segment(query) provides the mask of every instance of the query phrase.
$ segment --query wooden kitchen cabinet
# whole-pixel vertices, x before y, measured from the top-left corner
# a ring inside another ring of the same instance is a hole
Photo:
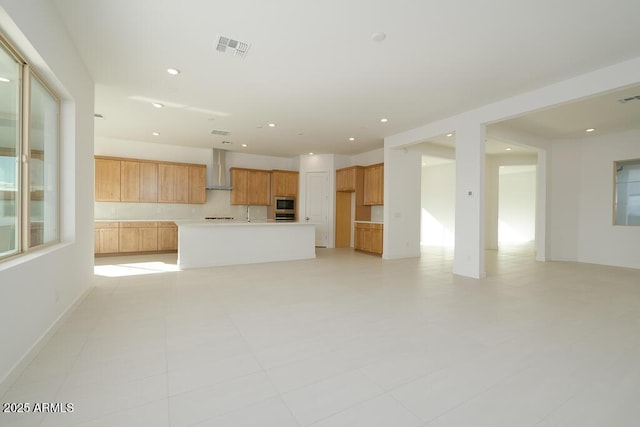
[[[100,254],[117,253],[119,250],[119,226],[118,222],[96,222],[94,226],[94,236],[95,240],[94,247],[95,254]]]
[[[121,163],[121,202],[157,202],[158,194],[157,190],[158,186],[158,164],[151,162],[143,162],[124,160]]]
[[[105,202],[114,201],[119,202],[121,199],[121,162],[118,160],[95,158],[95,201]]]
[[[270,205],[270,182],[271,180],[270,171],[238,168],[231,168],[231,184],[233,188],[231,191],[231,205]]]
[[[204,204],[206,201],[206,166],[202,165],[203,166],[189,166],[188,169],[189,173],[188,184],[189,188],[188,203],[193,204]]]
[[[204,204],[206,200],[206,165],[196,164],[161,162],[149,160],[118,158],[96,157],[95,194],[95,201],[162,203],[193,203]]]
[[[189,166],[185,165],[171,164],[160,163],[158,167],[158,181],[159,185],[158,198],[158,202],[163,203],[188,203],[189,197]]]
[[[351,192],[356,191],[356,174],[357,170],[363,168],[356,166],[336,170],[336,191],[344,191]]]
[[[364,167],[364,205],[383,205],[384,203],[383,193],[384,173],[384,164],[379,164]]]
[[[271,193],[272,197],[279,196],[297,197],[298,193],[299,179],[299,173],[295,171],[275,170],[271,170]]]
[[[376,223],[360,223],[358,221],[355,225],[354,248],[357,250],[374,254],[381,255],[382,253],[383,231],[383,225]]]
[[[248,182],[248,205],[261,205],[266,206],[271,204],[270,199],[270,189],[271,173],[270,171],[256,170],[249,171]]]
[[[248,205],[248,178],[249,170],[245,169],[234,168],[230,168],[230,174],[232,190],[231,191],[231,205]]]
[[[158,250],[158,230],[156,222],[137,221],[135,222],[120,222],[119,227],[119,253],[145,252],[152,252]]]
[[[155,203],[158,201],[158,170],[159,166],[158,163],[152,162],[140,162],[140,184],[139,200],[140,202]]]
[[[176,224],[172,222],[158,222],[158,226],[157,230],[158,234],[158,251],[177,251],[178,247],[178,228]]]

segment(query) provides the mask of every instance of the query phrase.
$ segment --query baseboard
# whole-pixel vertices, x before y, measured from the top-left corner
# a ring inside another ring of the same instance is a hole
[[[4,396],[8,390],[29,365],[50,339],[58,330],[60,326],[83,300],[94,286],[90,286],[81,293],[81,294],[52,324],[41,336],[0,382],[0,397]]]

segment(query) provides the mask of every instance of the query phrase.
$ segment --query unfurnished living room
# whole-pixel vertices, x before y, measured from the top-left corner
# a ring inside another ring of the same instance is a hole
[[[640,2],[629,0],[602,2],[504,0],[443,2],[404,0],[387,4],[363,1],[166,1],[0,0],[0,426],[400,426],[636,426],[640,417],[640,86]]]

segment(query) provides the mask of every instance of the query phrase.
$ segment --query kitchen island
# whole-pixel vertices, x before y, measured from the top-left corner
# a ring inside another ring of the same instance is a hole
[[[246,222],[231,221],[219,222],[193,221],[176,221],[178,228],[178,264],[180,269],[186,269],[270,262],[309,259],[315,258],[315,229],[314,224],[294,222],[272,222],[268,221]]]

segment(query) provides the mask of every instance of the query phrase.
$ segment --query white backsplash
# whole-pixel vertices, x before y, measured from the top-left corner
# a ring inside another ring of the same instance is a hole
[[[383,214],[384,205],[380,205],[378,206],[372,206],[371,209],[371,221],[376,222],[383,222],[384,215]]]
[[[230,205],[230,191],[218,190],[207,190],[206,195],[206,204],[200,204],[140,203],[108,202],[95,202],[94,216],[96,220],[167,220],[190,219],[203,219],[210,216],[217,216],[232,217],[238,220],[245,220],[247,216],[247,207],[242,205]],[[250,206],[250,219],[261,220],[267,219],[267,206]]]

